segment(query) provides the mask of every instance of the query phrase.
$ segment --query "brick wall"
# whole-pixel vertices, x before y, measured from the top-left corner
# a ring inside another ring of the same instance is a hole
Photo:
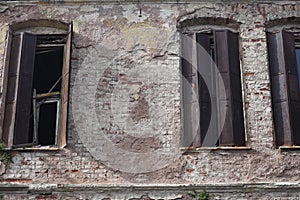
[[[177,2],[150,2],[132,3],[125,1],[120,3],[115,2],[65,3],[20,3],[4,2],[0,4],[0,94],[4,91],[1,85],[3,81],[8,25],[32,19],[50,19],[73,23],[74,35],[72,47],[72,61],[69,119],[68,124],[68,145],[64,150],[12,151],[13,160],[1,177],[1,181],[10,184],[87,184],[130,184],[206,184],[230,184],[287,182],[291,184],[299,181],[299,152],[276,149],[274,145],[270,87],[265,29],[269,21],[293,17],[300,17],[300,4],[295,1],[249,2],[193,2],[189,3]],[[247,142],[249,149],[217,150],[198,150],[191,152],[180,151],[181,118],[180,113],[181,102],[180,85],[180,45],[178,28],[181,22],[205,17],[230,19],[239,25],[241,52],[241,66]],[[250,198],[250,194],[240,195],[229,192],[219,193],[215,190],[215,198]],[[265,194],[258,192],[255,197],[263,196],[268,199],[281,195],[287,197],[287,193]],[[82,195],[72,197],[83,198]],[[144,195],[139,192],[139,198]],[[127,193],[134,194],[134,190]],[[150,189],[146,194],[152,193]]]

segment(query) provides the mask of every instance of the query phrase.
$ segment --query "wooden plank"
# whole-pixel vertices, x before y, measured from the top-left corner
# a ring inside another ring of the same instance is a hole
[[[183,111],[184,125],[183,146],[200,146],[200,135],[198,134],[199,124],[199,116],[198,93],[198,75],[196,65],[197,67],[197,57],[196,50],[197,50],[195,34],[188,34],[182,37],[182,57],[181,61],[183,77]]]
[[[22,41],[21,49],[19,57],[20,58],[19,63],[19,72],[18,76],[19,76],[17,87],[17,98],[15,119],[14,130],[14,140],[13,145],[19,145],[24,143],[28,143],[30,139],[29,136],[29,127],[30,115],[32,99],[32,89],[33,77],[35,54],[36,40],[36,36],[28,33],[22,33],[21,36]]]
[[[241,80],[240,61],[239,56],[239,44],[238,33],[234,33],[230,31],[227,32],[228,36],[228,47],[229,57],[230,69],[231,95],[232,117],[233,128],[234,142],[233,146],[246,146],[245,139],[244,115],[243,110],[242,91]]]
[[[198,66],[197,64],[199,74],[198,79],[199,94],[200,124],[200,128],[198,131],[200,135],[200,142],[201,146],[203,146],[203,142],[207,134],[209,126],[211,122],[211,99],[208,87],[212,87],[211,83],[212,73],[212,66],[211,68],[213,58],[210,59],[209,56],[211,56],[211,42],[210,42],[212,34],[208,33],[198,33],[197,36],[197,43],[200,45],[197,50],[198,62]],[[213,146],[216,144],[204,144],[209,146]]]
[[[216,54],[216,62],[222,78],[225,88],[226,95],[226,99],[222,99],[218,96],[218,100],[220,104],[220,107],[226,108],[225,122],[219,138],[219,146],[245,146],[244,114],[243,116],[242,90],[240,73],[239,48],[238,34],[232,32],[228,30],[215,30]],[[219,115],[223,115],[220,112]]]
[[[287,143],[283,145],[299,145],[300,143],[300,125],[299,121],[300,117],[300,94],[299,89],[297,64],[295,44],[295,39],[293,33],[290,33],[283,30],[282,33],[283,45],[285,64],[287,81],[289,109],[289,118],[291,126],[291,132],[285,134],[291,134],[290,138],[292,139],[291,143]]]
[[[67,143],[67,131],[68,111],[69,91],[69,81],[71,60],[71,56],[72,36],[72,24],[69,24],[69,28],[67,38],[66,44],[64,50],[64,57],[62,75],[61,102],[61,106],[59,122],[59,133],[57,141],[58,143],[58,147],[61,148],[65,147]]]
[[[36,99],[48,97],[52,97],[55,96],[60,95],[60,92],[51,92],[49,93],[37,94],[35,97]]]
[[[9,60],[11,55],[12,43],[12,32],[9,27],[9,29],[7,35],[7,39],[5,47],[6,47],[5,55],[4,71],[2,90],[2,96],[0,108],[1,108],[0,113],[0,127],[1,127],[0,131],[0,135],[2,140],[6,146],[8,148],[10,148],[12,146],[13,134],[8,131],[5,122],[5,118],[6,100],[7,92],[11,90],[8,90],[9,68],[9,64],[10,64]]]
[[[38,117],[39,113],[36,111],[38,110],[37,107],[36,98],[37,94],[36,93],[36,89],[33,89],[33,98],[32,103],[33,101],[32,105],[33,119],[33,142],[34,144],[38,144]]]
[[[227,30],[219,30],[215,31],[215,41],[216,63],[224,84],[225,88],[226,95],[226,99],[220,99],[218,95],[218,100],[220,107],[226,108],[225,122],[220,134],[219,139],[219,145],[222,146],[230,146],[234,145],[234,134],[233,130],[234,130],[232,118],[232,107],[231,100],[232,100],[230,76],[230,69],[228,41],[228,34]]]
[[[288,146],[293,144],[293,139],[291,134],[292,128],[290,122],[290,116],[288,99],[287,80],[284,51],[283,40],[281,31],[276,33],[267,33],[268,54],[269,60],[269,64],[271,80],[272,104],[273,110],[273,114],[275,130],[275,140],[277,146],[286,145]]]

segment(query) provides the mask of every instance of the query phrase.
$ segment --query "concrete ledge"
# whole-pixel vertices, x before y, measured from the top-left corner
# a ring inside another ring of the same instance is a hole
[[[279,149],[284,150],[300,150],[300,146],[280,146]]]
[[[21,194],[28,191],[29,190],[29,186],[28,185],[14,184],[0,184],[0,193],[14,193],[12,194],[19,193]]]
[[[12,184],[6,183],[0,184],[0,192],[3,194],[20,194],[24,193],[39,194],[66,193],[64,192],[97,192],[101,193],[118,192],[127,192],[142,191],[149,192],[153,191],[158,192],[166,192],[164,191],[175,192],[202,191],[204,190],[210,193],[228,193],[232,192],[247,193],[258,193],[279,192],[300,193],[300,182],[281,182],[279,183],[236,183],[232,184],[228,183],[206,184],[27,184]]]
[[[1,1],[1,3],[28,4],[48,4],[55,3],[59,4],[68,3],[73,3],[84,4],[88,3],[101,4],[128,4],[147,3],[158,3],[165,4],[174,3],[178,4],[197,3],[202,2],[207,3],[209,2],[224,3],[224,0],[62,0],[51,0],[47,1],[43,0],[3,0],[5,1]],[[254,3],[276,3],[276,1],[272,0],[258,0],[253,2]],[[239,3],[249,3],[249,0],[240,0]],[[277,1],[280,2],[280,0]]]
[[[180,148],[181,152],[188,153],[198,153],[204,151],[223,151],[221,150],[230,151],[237,151],[241,150],[243,151],[252,150],[252,148],[250,147],[240,147],[236,146],[238,147],[194,147]]]

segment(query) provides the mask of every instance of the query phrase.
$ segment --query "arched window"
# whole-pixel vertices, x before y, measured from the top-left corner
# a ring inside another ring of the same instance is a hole
[[[32,20],[19,23],[10,26],[10,39],[9,60],[8,69],[5,78],[6,89],[4,101],[5,108],[3,126],[2,139],[9,148],[28,147],[39,147],[43,146],[63,148],[66,144],[67,117],[69,80],[72,25],[52,20]]]
[[[197,26],[190,26],[182,28],[181,47],[182,56],[181,67],[183,80],[182,85],[183,90],[182,94],[183,98],[183,119],[184,123],[183,134],[183,146],[204,147],[227,146],[245,146],[245,141],[244,120],[242,96],[241,78],[239,52],[239,34],[233,29],[222,26],[202,25]]]

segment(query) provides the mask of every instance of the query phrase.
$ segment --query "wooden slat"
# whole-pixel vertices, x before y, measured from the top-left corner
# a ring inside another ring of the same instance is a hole
[[[225,121],[219,140],[219,146],[245,146],[245,139],[243,109],[242,98],[241,81],[240,74],[239,55],[239,51],[238,34],[232,32],[228,30],[216,30],[215,33],[216,63],[220,72],[225,88],[226,95],[226,99],[219,99],[220,106],[225,107],[226,109],[226,114]]]
[[[234,142],[233,146],[245,146],[245,130],[244,123],[243,104],[242,97],[241,74],[240,67],[239,50],[239,46],[238,33],[234,33],[230,31],[227,31],[228,37],[228,50],[229,54],[230,72],[231,90],[231,94],[232,118],[233,128]]]
[[[37,94],[35,97],[36,99],[48,97],[52,97],[55,96],[60,95],[60,92],[51,92],[49,93]]]
[[[199,96],[200,119],[200,130],[198,131],[200,135],[200,143],[202,147],[204,145],[209,146],[213,146],[216,144],[203,144],[203,142],[207,134],[208,130],[211,120],[211,100],[209,91],[208,87],[208,83],[211,83],[212,70],[212,66],[211,68],[212,63],[212,59],[209,59],[210,54],[211,46],[210,42],[211,34],[207,33],[198,33],[197,36],[197,42],[199,45],[197,50],[198,60],[198,66],[197,64],[199,75],[198,74]],[[211,84],[209,85],[211,88]]]
[[[31,76],[30,69],[33,73],[34,59],[35,43],[35,39],[32,35],[24,33],[25,34],[19,34],[12,37],[12,42],[11,47],[9,67],[5,109],[4,126],[3,131],[4,129],[5,134],[3,138],[9,148],[13,146],[13,144],[20,144],[28,142],[28,134],[31,94],[30,77]],[[28,107],[28,100],[29,102],[29,108]],[[29,109],[29,113],[27,111]]]
[[[6,48],[5,55],[4,72],[4,76],[2,88],[2,93],[3,91],[1,102],[0,109],[1,107],[0,116],[0,125],[1,129],[0,132],[1,138],[5,145],[9,148],[12,146],[12,142],[13,134],[9,132],[8,127],[5,122],[6,121],[7,123],[7,117],[5,117],[6,110],[5,112],[6,106],[6,98],[8,90],[8,86],[9,62],[10,64],[9,59],[11,54],[12,44],[12,30],[9,29],[7,35]]]
[[[215,42],[216,62],[217,66],[223,80],[226,92],[226,99],[219,99],[220,106],[225,107],[226,109],[225,122],[221,132],[221,134],[219,137],[219,145],[222,146],[230,146],[234,145],[233,125],[232,118],[231,92],[230,71],[229,55],[228,48],[228,35],[226,30],[219,30],[215,31]]]
[[[71,55],[72,35],[72,24],[70,24],[69,27],[67,39],[66,44],[64,50],[64,58],[62,75],[62,79],[61,100],[61,109],[60,113],[59,130],[58,143],[58,147],[61,148],[65,147],[67,143],[67,128],[68,110],[69,90],[69,79],[70,73]]]
[[[19,72],[17,82],[17,96],[16,109],[14,129],[14,140],[13,144],[16,145],[24,144],[29,142],[29,125],[32,97],[32,86],[34,66],[35,53],[36,41],[36,36],[31,34],[25,33],[21,33],[21,48],[19,56],[18,70]]]
[[[183,111],[184,125],[183,146],[200,146],[199,121],[199,115],[198,92],[198,77],[197,68],[196,41],[195,34],[190,34],[182,37],[182,56],[181,63],[183,78],[182,84],[183,86]]]
[[[298,101],[290,101],[289,105],[290,109],[290,118],[292,126],[292,133],[293,141],[294,141],[293,145],[299,146],[300,144],[300,134],[299,129],[300,131],[300,125],[299,121],[300,117],[300,102]]]
[[[287,78],[284,51],[282,33],[278,32],[279,33],[267,33],[268,48],[269,64],[271,80],[272,103],[273,109],[273,114],[275,130],[275,138],[277,147],[283,145],[288,146],[293,144],[293,140],[291,132],[292,128],[290,122],[290,117],[288,97],[287,82],[286,83]]]
[[[277,102],[273,102],[273,112],[276,138],[275,139],[277,146],[290,146],[292,142],[291,133],[291,128],[289,120],[290,116],[289,111],[288,101],[282,101],[282,102],[275,103]],[[285,144],[289,144],[290,145],[285,145]]]
[[[299,145],[300,143],[300,125],[299,121],[300,117],[300,94],[299,89],[297,64],[295,44],[295,39],[293,33],[290,33],[283,30],[282,33],[283,45],[284,51],[285,67],[287,71],[286,73],[287,79],[288,92],[290,117],[291,131],[292,144],[295,145]]]

